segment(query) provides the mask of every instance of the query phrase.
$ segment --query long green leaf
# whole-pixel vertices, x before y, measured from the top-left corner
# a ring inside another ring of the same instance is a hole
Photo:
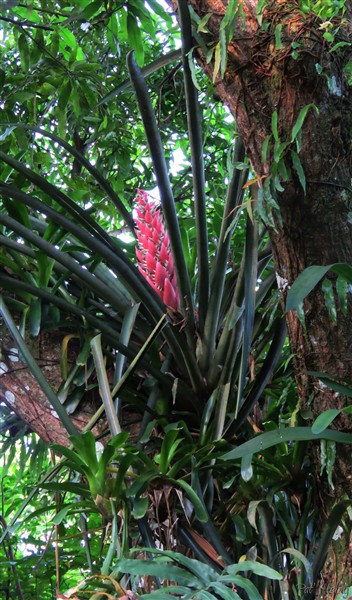
[[[138,312],[140,304],[129,304],[129,305],[125,313],[120,333],[120,342],[126,346],[129,344],[130,337],[132,334]],[[113,385],[115,386],[120,379],[122,375],[125,362],[125,356],[121,353],[117,353],[115,364],[114,376]],[[114,403],[116,410],[116,414],[119,415],[120,403],[117,396]]]
[[[330,514],[324,526],[323,530],[314,558],[312,567],[313,573],[313,581],[317,581],[317,579],[326,559],[327,553],[334,534],[345,512],[352,502],[351,500],[346,500],[335,505]]]
[[[104,284],[101,280],[97,280],[97,278],[86,269],[82,269],[82,265],[69,256],[67,252],[61,251],[41,237],[36,234],[31,230],[4,214],[0,212],[0,223],[4,225],[43,251],[46,255],[51,257],[66,268],[68,273],[74,273],[79,279],[83,285],[87,286],[87,288],[93,290],[101,297],[110,303],[114,307],[119,310],[122,308],[120,304],[116,302],[117,295]]]
[[[192,586],[197,588],[201,586],[201,582],[195,575],[190,573],[186,570],[172,564],[163,562],[157,562],[156,560],[138,559],[122,559],[117,562],[116,566],[119,570],[121,572],[139,576],[152,575],[157,576],[161,579],[173,580],[181,585]]]
[[[189,587],[184,586],[180,585],[172,585],[165,588],[154,590],[151,593],[143,594],[143,598],[146,600],[173,600],[176,598],[186,598],[189,600],[194,597],[195,592],[191,592]],[[199,595],[199,600],[202,600]],[[213,597],[210,599],[213,600]]]
[[[242,398],[246,377],[248,370],[248,361],[252,338],[253,326],[254,322],[256,285],[257,273],[257,254],[258,250],[257,245],[257,224],[250,219],[248,214],[247,219],[245,258],[245,303],[244,328],[241,359],[240,374],[238,384],[238,389],[235,413],[236,418],[242,403]]]
[[[328,375],[320,372],[312,371],[307,371],[307,375],[314,377],[319,378],[322,383],[328,387],[329,387],[340,394],[352,398],[352,388],[339,382],[339,381],[332,378]]]
[[[271,565],[276,569],[279,567],[278,553],[278,541],[276,529],[276,525],[274,521],[274,513],[271,506],[265,501],[257,505],[258,521],[258,529],[261,542],[266,551],[265,562]],[[273,577],[274,580],[282,579],[282,577]],[[263,566],[267,566],[259,564],[259,569]],[[277,592],[279,586],[275,586]],[[260,572],[256,574],[260,574]]]
[[[104,359],[101,344],[101,334],[97,335],[91,341],[91,348],[93,356],[97,378],[98,380],[100,394],[111,433],[113,437],[122,432],[121,427],[115,409],[111,394],[110,387],[106,371]]]
[[[286,313],[297,308],[308,294],[312,291],[317,284],[330,269],[332,265],[326,266],[312,266],[305,269],[298,277],[293,284],[288,294],[286,304]]]
[[[111,539],[109,547],[107,552],[101,569],[101,573],[107,575],[111,574],[111,566],[113,561],[115,560],[117,545],[119,537],[119,521],[116,513],[116,509],[114,501],[110,500],[111,511],[112,513],[111,535]]]
[[[184,567],[189,571],[195,575],[205,585],[212,581],[217,580],[218,576],[218,572],[214,569],[208,566],[202,561],[197,560],[186,556],[178,552],[163,550],[155,550],[154,554],[163,557],[168,557],[173,561]]]
[[[233,579],[233,584],[243,589],[244,589],[248,596],[248,600],[263,600],[263,598],[253,583],[247,578],[243,577],[239,575],[235,575]]]
[[[215,581],[209,586],[211,590],[213,590],[217,595],[217,597],[221,598],[224,600],[241,600],[241,598],[237,593],[237,592],[229,587],[218,581]]]
[[[94,474],[97,472],[99,464],[97,454],[95,437],[91,431],[87,431],[82,433],[81,435],[71,440],[73,445],[79,456],[92,472]],[[108,450],[111,450],[110,446]]]
[[[318,416],[314,422],[312,426],[312,432],[318,434],[325,430],[331,423],[342,411],[342,409],[330,409],[325,411]]]
[[[126,346],[128,345],[133,329],[139,308],[139,304],[130,304],[125,314],[120,334],[120,342]],[[114,386],[120,378],[121,378],[125,362],[125,356],[119,353],[116,358],[115,364],[114,379]]]
[[[188,483],[181,479],[173,482],[183,488],[193,506],[197,519],[202,522],[206,522],[209,518],[207,512],[204,507],[203,503],[193,489]]]
[[[16,159],[0,151],[0,158],[20,173],[24,175],[27,179],[44,191],[51,199],[55,201],[69,214],[79,223],[85,227],[91,234],[105,241],[111,246],[112,240],[107,232],[98,225],[92,218],[88,212],[83,209],[77,204],[66,194],[59,188],[51,183],[46,179]],[[6,188],[11,188],[6,184],[2,184],[4,196],[6,199]],[[118,246],[116,251],[119,251]]]
[[[298,155],[295,151],[291,150],[290,155],[291,153],[291,158],[294,170],[295,170],[298,176],[299,180],[300,183],[303,189],[304,193],[306,193],[306,179],[304,171],[302,164]]]
[[[296,138],[298,134],[301,130],[306,117],[309,110],[311,107],[317,113],[319,113],[319,109],[315,105],[311,103],[303,107],[300,112],[296,122],[293,128],[292,133],[291,142],[293,142]]]
[[[64,493],[68,492],[73,494],[78,495],[78,494],[84,498],[91,499],[91,494],[88,487],[83,487],[82,485],[68,481],[65,481],[61,483],[55,481],[53,482],[46,482],[39,484],[39,488]]]
[[[311,427],[291,427],[283,429],[279,429],[261,434],[237,447],[222,456],[222,460],[233,460],[241,458],[248,453],[254,454],[265,450],[282,442],[295,441],[310,441],[324,439],[333,441],[340,443],[352,444],[352,436],[349,434],[327,429],[319,433],[312,433]]]
[[[256,561],[245,560],[233,565],[228,565],[225,570],[230,576],[235,575],[240,572],[247,571],[251,571],[257,575],[263,577],[274,580],[282,580],[282,575],[272,568],[266,565]]]
[[[241,407],[237,416],[237,419],[234,419],[233,426],[228,422],[228,428],[232,436],[241,427],[244,421],[251,411],[255,404],[261,396],[265,388],[271,380],[274,370],[280,359],[283,346],[287,336],[287,330],[284,318],[280,318],[276,323],[275,321],[271,335],[272,341],[268,352],[265,358],[262,366],[259,372],[256,376],[254,384],[248,396]]]
[[[301,552],[294,548],[290,547],[289,547],[280,551],[280,553],[287,553],[291,555],[296,558],[303,564],[306,571],[306,577],[308,582],[308,586],[313,584],[313,574],[312,567],[309,561]]]
[[[317,284],[325,275],[330,269],[344,278],[348,283],[352,283],[352,267],[344,263],[335,263],[325,266],[311,266],[306,268],[296,279],[288,293],[286,305],[286,312],[297,309],[304,299],[314,288]]]
[[[191,155],[193,182],[194,204],[197,246],[198,268],[199,327],[201,336],[203,329],[208,305],[209,289],[209,273],[208,242],[205,187],[205,181],[202,134],[202,122],[197,90],[193,82],[189,61],[189,56],[194,46],[192,35],[190,15],[187,0],[178,0],[182,42],[182,51],[187,117]]]
[[[48,291],[36,287],[27,283],[18,281],[9,276],[1,275],[0,273],[0,283],[4,288],[21,293],[25,292],[43,299],[48,303],[51,303],[69,314],[71,313],[80,318],[85,320],[93,326],[102,331],[106,337],[107,340],[111,343],[121,352],[129,358],[134,358],[133,350],[126,347],[121,344],[116,339],[116,330],[111,327],[105,322],[91,314],[90,312],[80,308],[75,304],[70,303],[54,295]],[[154,372],[159,374],[159,369]]]
[[[216,339],[218,333],[221,303],[223,298],[223,294],[231,242],[231,231],[229,231],[229,221],[232,217],[233,213],[236,208],[242,201],[244,192],[243,186],[248,176],[248,171],[244,171],[234,168],[231,180],[228,188],[221,225],[221,229],[214,262],[211,272],[211,284],[209,306],[204,327],[203,339],[201,341],[201,353],[199,359],[203,371],[207,372],[211,361],[214,355]],[[236,141],[233,162],[242,162],[244,158],[245,152],[244,146],[242,141],[239,137]]]
[[[244,292],[245,257],[243,253],[241,263],[237,278],[234,292],[232,292],[232,297],[231,302],[226,314],[225,322],[212,363],[208,377],[210,385],[216,385],[219,379],[219,365],[222,369],[221,378],[223,382],[228,381],[233,375],[233,370],[241,345],[243,330]],[[224,367],[226,364],[226,371]]]

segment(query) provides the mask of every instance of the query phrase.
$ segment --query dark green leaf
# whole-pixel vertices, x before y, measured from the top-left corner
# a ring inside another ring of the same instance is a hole
[[[293,284],[288,294],[286,304],[286,312],[297,309],[298,306],[313,289],[326,273],[331,269],[332,265],[326,266],[312,266],[307,268],[301,273]]]
[[[290,151],[293,167],[297,174],[301,185],[303,189],[304,193],[306,193],[306,180],[305,175],[302,164],[297,153],[291,149],[291,153]]]
[[[274,138],[276,142],[280,142],[278,131],[278,115],[277,111],[273,111],[272,115],[271,126],[272,133]]]
[[[29,69],[29,62],[30,54],[26,34],[22,33],[19,37],[18,42],[18,46],[20,54],[21,62],[21,64],[23,71],[27,72]]]
[[[317,107],[313,104],[309,104],[302,108],[300,112],[296,122],[293,128],[292,133],[291,141],[293,142],[296,138],[302,127],[308,112],[311,107],[316,113],[320,113]]]
[[[174,482],[184,489],[188,498],[192,504],[195,511],[196,517],[201,521],[207,521],[209,517],[204,507],[203,503],[193,489],[188,483],[181,479]]]
[[[282,428],[262,434],[246,442],[222,456],[222,460],[234,460],[242,457],[249,453],[253,454],[259,452],[283,442],[292,441],[309,441],[321,439],[326,439],[337,442],[344,443],[352,445],[352,436],[335,430],[325,430],[317,434],[312,432],[311,427],[290,427],[284,429]]]
[[[268,566],[259,562],[245,560],[237,564],[226,566],[225,572],[231,576],[243,571],[251,571],[256,575],[270,579],[277,580],[282,580],[282,575],[275,570]]]
[[[277,50],[281,49],[282,47],[281,33],[282,29],[282,24],[277,24],[275,28],[275,45]]]
[[[138,559],[121,559],[117,561],[116,567],[119,571],[133,575],[141,576],[150,575],[156,576],[162,579],[172,580],[182,585],[200,587],[202,582],[197,577],[185,570],[168,562],[169,563],[162,563],[155,560],[150,560],[146,559],[142,560]]]
[[[134,50],[137,62],[140,67],[143,67],[144,61],[144,48],[142,34],[136,18],[133,13],[129,12],[127,18],[128,41],[133,50]]]
[[[248,482],[253,476],[253,469],[252,464],[253,456],[249,454],[246,455],[241,458],[241,476],[244,481]]]
[[[328,409],[319,415],[314,422],[312,426],[312,433],[318,434],[325,430],[331,423],[342,411],[338,409]]]
[[[334,290],[333,285],[331,279],[325,278],[322,283],[322,289],[324,296],[325,304],[328,310],[329,315],[333,323],[336,324],[337,322],[337,313],[335,299]]]
[[[29,324],[30,334],[32,337],[36,337],[39,335],[41,327],[41,315],[42,303],[40,298],[36,298],[32,300],[30,305],[29,316]]]

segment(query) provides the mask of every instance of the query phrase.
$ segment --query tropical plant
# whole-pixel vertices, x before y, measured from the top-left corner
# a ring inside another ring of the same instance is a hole
[[[61,111],[59,136],[48,126],[14,122],[7,112],[3,123],[1,197],[1,315],[19,350],[19,365],[24,360],[68,433],[65,444],[52,446],[63,458],[37,487],[51,500],[30,519],[54,511],[53,523],[57,529],[57,547],[78,520],[86,554],[86,564],[79,562],[85,581],[71,593],[83,597],[89,590],[89,576],[102,576],[96,597],[118,597],[129,584],[124,574],[152,575],[136,582],[136,592],[167,598],[172,592],[186,597],[242,597],[244,589],[250,598],[280,598],[287,593],[299,599],[302,589],[314,590],[330,542],[345,514],[349,501],[338,502],[321,528],[316,503],[318,496],[305,446],[312,440],[323,440],[331,455],[325,466],[331,474],[334,443],[352,443],[348,435],[328,428],[328,418],[313,429],[303,425],[295,388],[289,381],[292,372],[267,230],[256,218],[257,182],[248,181],[250,171],[241,139],[237,134],[232,155],[213,182],[204,164],[202,117],[190,54],[193,46],[190,20],[186,3],[180,2],[184,88],[192,174],[182,171],[178,181],[171,182],[162,138],[165,134],[157,120],[143,74],[132,53],[126,57],[144,128],[161,204],[144,191],[135,192],[138,177],[135,173],[123,194],[123,177],[112,183],[105,176],[110,161],[89,160],[78,148],[65,140],[64,119],[91,118],[96,99],[69,92],[77,86],[71,79],[61,81],[58,102]],[[61,384],[56,392],[50,387],[30,346],[31,340],[61,330]],[[137,61],[142,62],[141,30],[136,27],[136,4],[130,2],[125,17],[128,42],[135,47]],[[95,554],[87,533],[95,528],[100,514],[104,525],[103,550]],[[91,402],[93,406],[82,432],[71,416]],[[151,562],[130,558],[131,549],[139,545],[152,556]],[[4,520],[2,540],[8,540],[19,516]],[[151,169],[148,162],[143,170],[143,189],[151,186]],[[66,160],[75,165],[74,177],[69,177],[63,165]],[[157,588],[164,580],[176,581],[181,587]],[[67,33],[61,33],[61,53],[67,52]],[[111,214],[118,235],[111,235],[107,221]],[[26,62],[25,36],[21,38],[21,61]],[[142,147],[140,130],[136,126],[135,144]],[[28,161],[28,148],[36,150],[36,160]],[[128,84],[124,81],[114,94],[122,93]],[[139,166],[146,160],[144,148],[139,157]],[[3,373],[10,373],[7,355]],[[85,6],[81,17],[91,18]],[[77,85],[85,89],[83,74]],[[245,570],[246,580],[236,573]],[[97,203],[88,201],[96,193]],[[125,200],[137,196],[134,204]]]

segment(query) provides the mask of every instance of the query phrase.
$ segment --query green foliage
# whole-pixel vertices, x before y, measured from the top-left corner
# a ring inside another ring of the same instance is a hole
[[[323,21],[328,21],[337,17],[341,17],[345,14],[346,8],[346,0],[299,0],[298,4],[300,8],[305,14],[312,13],[319,17]],[[261,18],[265,9],[269,6],[268,0],[259,0],[256,7],[256,12],[259,18]]]
[[[296,174],[305,195],[306,191],[306,177],[299,156],[301,146],[302,128],[308,112],[311,108],[318,112],[317,107],[313,104],[309,104],[302,108],[292,129],[291,139],[282,142],[280,138],[278,127],[278,112],[274,111],[272,115],[271,124],[272,133],[265,138],[262,149],[262,158],[263,164],[270,164],[270,171],[263,184],[259,189],[258,198],[258,211],[260,216],[268,226],[275,228],[273,214],[280,220],[280,213],[278,204],[276,200],[276,193],[284,191],[284,183],[292,178],[292,171]],[[293,144],[296,150],[293,149]]]
[[[343,433],[327,428],[337,413],[322,415],[311,428],[302,425],[266,229],[253,219],[251,186],[246,185],[250,165],[226,108],[213,102],[212,89],[192,62],[192,27],[185,2],[180,5],[183,45],[181,70],[178,25],[156,0],[104,3],[81,0],[73,6],[64,0],[47,2],[45,8],[35,1],[29,10],[17,4],[8,8],[0,51],[5,66],[2,91],[0,253],[1,314],[22,355],[71,437],[71,447],[53,445],[51,457],[60,452],[62,459],[50,469],[48,451],[21,427],[16,448],[9,437],[4,439],[1,475],[7,486],[3,498],[1,586],[8,596],[19,585],[28,597],[54,598],[54,578],[62,591],[72,588],[82,599],[99,586],[102,597],[121,596],[129,583],[123,574],[135,575],[138,594],[156,596],[282,598],[288,585],[296,596],[299,584],[317,580],[330,541],[347,505],[337,505],[321,536],[315,506],[316,493],[306,443],[316,439],[329,443],[351,443]],[[170,311],[136,268],[133,200],[137,186],[155,193],[156,183],[174,258],[181,298],[180,312]],[[263,145],[263,161],[273,161],[273,176],[262,184],[267,208],[258,196],[258,209],[264,215],[277,207],[275,194],[294,170],[303,190],[306,182],[299,158],[302,127],[310,105],[302,109],[289,140],[281,142],[277,114],[272,115],[272,134]],[[30,343],[54,332],[63,334],[58,354],[62,377],[54,393],[30,350]],[[229,2],[221,23],[219,44],[204,50],[216,59],[218,75],[225,73],[227,48],[240,12],[240,3]],[[85,429],[79,435],[71,417],[87,403],[98,408]],[[304,279],[303,292],[293,286],[288,305],[294,308],[310,290]],[[333,452],[328,451],[321,465],[331,480]],[[206,31],[209,14],[195,21],[198,33]],[[297,495],[308,494],[303,513],[293,500]],[[13,415],[6,414],[3,432],[13,429]],[[347,286],[339,285],[341,307],[347,293]],[[349,274],[347,267],[335,265],[341,278]],[[281,30],[275,28],[275,44],[281,46]],[[313,279],[317,283],[326,273],[319,270]],[[12,462],[18,450],[20,469]],[[99,421],[99,436],[91,431]],[[132,558],[134,551],[149,554]]]
[[[332,19],[338,16],[342,17],[346,9],[345,5],[347,1],[343,0],[302,0],[301,5],[303,12],[312,12],[319,16],[323,21],[327,21]]]
[[[154,550],[154,556],[152,560],[125,559],[118,562],[118,570],[135,576],[156,575],[163,579],[173,580],[178,585],[171,585],[155,591],[150,594],[144,594],[145,598],[163,599],[167,600],[176,597],[181,597],[205,599],[212,597],[214,593],[225,600],[232,598],[241,599],[235,590],[239,588],[245,590],[250,600],[259,600],[261,597],[258,591],[248,578],[250,572],[261,577],[274,580],[280,580],[282,576],[273,569],[254,561],[243,561],[237,564],[229,565],[220,573],[214,569],[194,559],[189,558],[179,553]],[[245,577],[237,574],[245,571]]]
[[[286,304],[286,312],[292,310],[296,310],[303,314],[303,301],[330,270],[338,276],[335,285],[329,278],[323,279],[322,288],[325,303],[332,321],[336,325],[337,317],[337,313],[335,295],[336,294],[339,301],[340,308],[342,313],[346,314],[348,287],[352,282],[352,269],[350,265],[343,263],[337,263],[325,266],[312,266],[305,269],[298,277],[289,291]]]

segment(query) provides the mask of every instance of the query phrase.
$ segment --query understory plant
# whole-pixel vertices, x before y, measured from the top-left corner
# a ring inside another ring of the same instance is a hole
[[[34,512],[33,519],[53,510],[53,523],[59,529],[57,548],[67,529],[78,525],[86,554],[83,581],[58,598],[117,598],[128,593],[154,598],[305,598],[311,598],[331,540],[349,504],[343,500],[333,509],[321,531],[316,487],[306,450],[308,442],[322,439],[331,445],[349,440],[347,435],[323,427],[313,430],[302,423],[290,366],[284,317],[280,307],[270,247],[265,230],[256,216],[257,181],[248,180],[250,171],[241,139],[236,138],[227,182],[223,181],[221,199],[207,197],[207,174],[204,168],[201,111],[189,61],[192,39],[188,8],[180,1],[183,44],[183,68],[193,187],[183,207],[175,201],[161,136],[146,83],[132,53],[128,55],[128,65],[150,153],[160,201],[144,190],[132,191],[136,201],[128,208],[97,168],[76,149],[52,131],[20,123],[4,123],[4,141],[17,130],[41,140],[60,148],[90,174],[93,186],[100,185],[130,235],[128,243],[108,232],[88,205],[72,199],[68,182],[52,182],[18,156],[2,151],[0,284],[3,290],[0,311],[15,343],[70,436],[70,447],[56,444],[51,450],[62,458],[37,487],[53,501]],[[63,330],[62,380],[57,391],[50,389],[27,343],[45,332]],[[85,431],[79,431],[71,418],[90,396],[99,405]],[[99,524],[103,527],[102,547],[96,555],[88,532]],[[7,540],[17,521],[16,514],[4,528],[2,542]],[[75,360],[68,360],[67,345],[75,339]],[[91,431],[98,421],[103,423],[100,436],[94,437]],[[214,214],[220,214],[218,228],[214,224]]]

